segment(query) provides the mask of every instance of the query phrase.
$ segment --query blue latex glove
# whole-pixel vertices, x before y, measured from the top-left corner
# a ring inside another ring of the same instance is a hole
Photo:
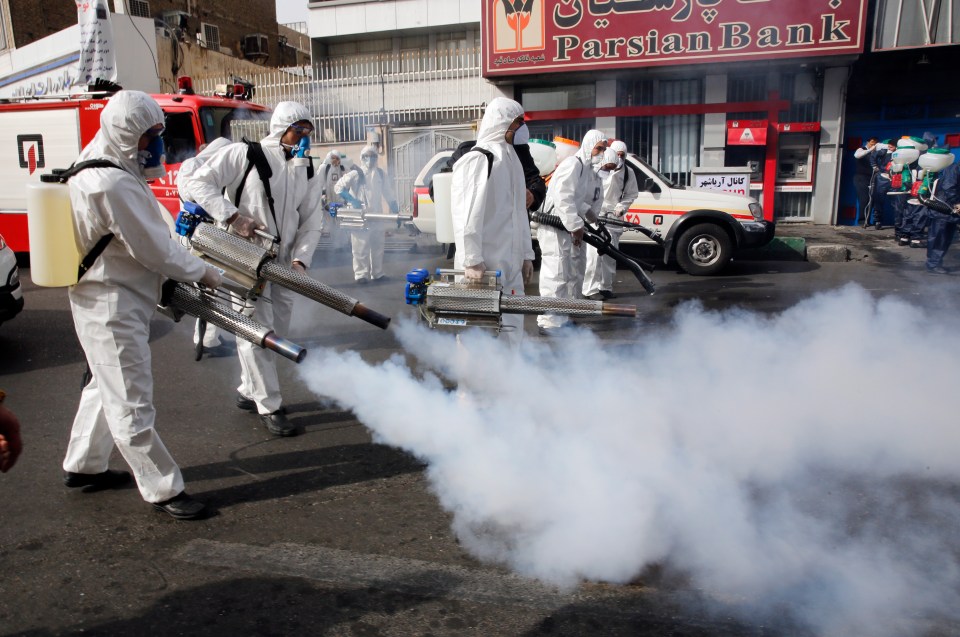
[[[363,207],[362,202],[353,196],[348,192],[344,192],[340,194],[343,199],[353,207],[360,209]]]

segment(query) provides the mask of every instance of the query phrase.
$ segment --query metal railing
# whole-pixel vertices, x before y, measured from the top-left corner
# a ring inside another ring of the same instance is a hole
[[[496,93],[481,79],[479,49],[418,51],[339,58],[320,61],[301,75],[283,69],[271,69],[243,79],[253,82],[256,88],[255,101],[271,107],[282,101],[292,100],[304,103],[313,113],[319,143],[358,142],[366,139],[367,127],[382,124],[405,125],[433,125],[471,121],[482,117],[483,106]],[[204,92],[213,92],[217,84],[226,82],[228,77],[197,79],[197,87]]]

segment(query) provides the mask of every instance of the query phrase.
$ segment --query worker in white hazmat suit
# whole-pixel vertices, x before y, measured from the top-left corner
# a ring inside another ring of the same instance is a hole
[[[314,131],[307,108],[296,102],[282,102],[275,108],[270,121],[270,135],[259,141],[272,173],[269,183],[273,201],[272,209],[258,171],[247,158],[247,143],[234,143],[218,152],[183,182],[180,196],[198,204],[219,221],[232,221],[232,227],[242,235],[236,220],[249,216],[257,226],[280,238],[277,263],[302,272],[310,265],[320,236],[324,213],[321,206],[323,179],[316,176],[310,178],[309,166],[290,161],[300,140]],[[239,408],[256,412],[270,433],[280,436],[291,436],[300,433],[300,427],[288,420],[282,405],[275,354],[240,339],[237,345],[241,366],[241,378],[236,403]],[[253,319],[279,333],[287,333],[296,293],[268,282],[261,297],[255,303]],[[234,199],[242,183],[239,200]]]
[[[382,214],[384,201],[392,214],[399,214],[399,208],[392,182],[381,168],[377,167],[378,156],[376,148],[370,144],[362,148],[360,165],[347,172],[336,184],[334,191],[350,205],[374,214]],[[383,225],[372,224],[370,227],[351,231],[354,278],[357,283],[364,284],[370,280],[377,281],[384,280],[383,262],[385,238],[385,229]]]
[[[501,270],[503,294],[524,295],[524,285],[532,276],[534,255],[526,206],[527,188],[523,167],[513,145],[528,142],[529,134],[523,119],[523,110],[520,103],[498,96],[487,107],[479,128],[476,147],[492,153],[492,165],[484,153],[474,150],[467,152],[454,164],[451,187],[451,210],[456,250],[454,268],[464,270],[466,280],[479,280],[485,270]],[[505,334],[512,344],[519,345],[523,335],[523,315],[503,315],[502,320]]]
[[[622,220],[638,194],[638,186],[636,176],[626,164],[626,145],[621,141],[614,141],[605,152],[598,174],[601,178],[604,197],[600,217]],[[601,300],[613,298],[613,287],[616,270],[616,262],[609,256],[600,257],[595,247],[587,245],[586,249],[587,259],[585,279],[582,290],[585,297]],[[619,247],[623,228],[611,225],[605,227],[610,234],[611,244],[615,247]]]
[[[342,160],[340,153],[337,149],[332,149],[326,156],[323,162],[321,170],[324,180],[324,206],[334,203],[344,203],[344,201],[336,192],[335,188],[337,183],[344,175],[347,171]]]
[[[211,142],[202,145],[196,155],[183,161],[177,173],[177,184],[179,189],[181,183],[200,167],[214,154],[231,143],[229,139],[224,137],[219,137]],[[204,331],[203,344],[204,348],[214,348],[220,346],[222,342],[219,334],[219,330],[215,325],[207,324]],[[200,332],[199,328],[201,320],[197,318],[193,340],[196,345],[200,339]]]
[[[150,96],[138,91],[121,91],[112,96],[100,114],[101,129],[79,155],[78,162],[105,158],[118,168],[87,168],[68,180],[75,236],[80,254],[97,255],[96,245],[105,246],[68,294],[76,331],[93,377],[83,390],[63,465],[66,487],[114,488],[129,481],[130,473],[107,469],[114,444],[129,465],[143,499],[176,518],[193,519],[204,515],[204,505],[186,494],[181,472],[154,428],[155,416],[150,348],[148,344],[150,319],[154,316],[163,278],[202,283],[211,289],[220,286],[220,275],[173,240],[144,176],[147,169],[161,169],[164,112]]]
[[[585,134],[579,150],[559,164],[551,177],[544,205],[544,212],[559,217],[566,231],[540,224],[536,232],[541,251],[539,286],[540,295],[553,298],[580,298],[586,261],[582,242],[584,221],[597,221],[603,199],[600,179],[595,170],[602,160],[607,143],[606,135],[597,130],[590,130]],[[555,335],[558,328],[566,327],[569,323],[569,317],[555,314],[541,314],[537,319],[540,335]]]

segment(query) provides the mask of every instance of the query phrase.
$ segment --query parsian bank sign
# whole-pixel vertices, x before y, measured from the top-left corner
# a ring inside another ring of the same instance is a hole
[[[867,0],[482,0],[483,65],[485,77],[536,73],[586,71],[605,69],[851,54],[863,53],[866,26]]]

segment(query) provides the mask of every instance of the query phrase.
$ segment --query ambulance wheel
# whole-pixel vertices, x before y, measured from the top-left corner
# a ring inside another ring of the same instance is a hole
[[[715,274],[724,268],[731,259],[732,255],[732,243],[730,237],[720,226],[710,223],[704,223],[693,226],[682,233],[676,247],[676,255],[677,261],[681,268],[689,274],[697,276],[702,276]]]

